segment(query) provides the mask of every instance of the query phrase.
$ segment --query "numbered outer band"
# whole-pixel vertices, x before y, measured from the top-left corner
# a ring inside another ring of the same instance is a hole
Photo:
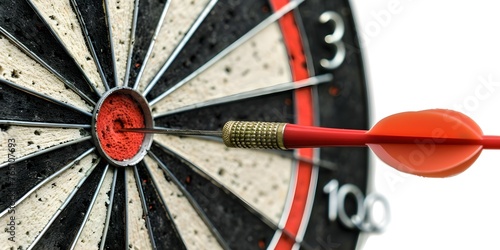
[[[224,144],[228,147],[248,148],[271,149],[280,149],[284,150],[288,149],[284,145],[284,138],[283,136],[286,123],[264,122],[253,122],[229,121],[224,126],[222,131]]]

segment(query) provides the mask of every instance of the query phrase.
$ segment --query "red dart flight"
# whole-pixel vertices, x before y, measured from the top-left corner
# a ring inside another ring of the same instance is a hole
[[[500,136],[484,136],[480,127],[469,117],[456,111],[439,109],[412,112],[405,112],[392,115],[380,120],[370,131],[306,127],[288,124],[284,128],[284,144],[285,148],[310,147],[348,146],[369,146],[382,161],[398,170],[411,174],[428,177],[447,177],[461,173],[471,165],[478,157],[483,149],[500,149]]]

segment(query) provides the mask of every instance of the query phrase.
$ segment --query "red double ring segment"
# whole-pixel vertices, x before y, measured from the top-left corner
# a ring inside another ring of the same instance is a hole
[[[290,235],[296,237],[302,228],[308,225],[303,225],[304,219],[310,215],[306,214],[313,174],[313,165],[303,161],[299,161],[295,170],[295,185],[291,187],[293,193],[292,198],[291,206],[284,209],[290,209],[283,214],[288,214],[284,229]],[[288,52],[293,81],[306,80],[309,76],[303,44],[299,29],[296,23],[293,11],[283,16],[279,21],[281,28],[285,44]],[[314,117],[312,91],[311,88],[302,88],[294,91],[296,124],[310,126],[314,125]],[[291,249],[296,242],[286,234],[282,234],[276,246],[276,249]],[[314,151],[310,148],[299,149],[294,153],[301,158],[313,159]],[[270,0],[271,4],[274,10],[278,10],[290,2],[289,0]]]

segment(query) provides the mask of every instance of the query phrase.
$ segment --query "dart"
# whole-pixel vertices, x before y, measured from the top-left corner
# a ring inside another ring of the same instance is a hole
[[[170,129],[137,129],[129,128],[121,130],[125,132],[158,133],[177,135],[197,135],[222,137],[226,146],[242,148],[281,149],[328,147],[350,147],[367,146],[385,163],[402,172],[427,177],[446,177],[458,174],[467,169],[478,157],[483,149],[500,149],[500,136],[484,136],[480,127],[469,117],[459,112],[442,109],[422,110],[424,111],[398,113],[387,117],[378,122],[369,130],[363,130],[328,128],[306,126],[284,123],[230,121],[226,123],[221,131],[182,130]]]

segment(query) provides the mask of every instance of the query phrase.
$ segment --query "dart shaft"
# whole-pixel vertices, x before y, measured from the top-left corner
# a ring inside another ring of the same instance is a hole
[[[482,145],[484,149],[500,149],[500,136],[484,136],[480,139],[455,138],[433,137],[386,135],[371,134],[365,130],[343,129],[303,126],[285,123],[265,122],[229,121],[224,126],[222,131],[188,130],[180,129],[144,128],[130,128],[122,129],[123,132],[156,133],[167,134],[181,136],[209,136],[222,137],[225,145],[229,147],[244,148],[273,149],[282,149],[332,147],[356,147],[365,146],[368,144],[419,144],[454,145]]]
[[[455,138],[415,136],[383,135],[371,134],[364,130],[325,128],[282,123],[258,122],[251,122],[231,121],[225,124],[222,134],[224,142],[228,147],[253,148],[276,149],[311,148],[326,147],[352,147],[365,146],[368,144],[418,144],[463,145],[482,145],[484,149],[500,149],[500,136],[485,136],[481,139]]]
[[[483,136],[482,143],[484,149],[500,149],[500,136]]]

